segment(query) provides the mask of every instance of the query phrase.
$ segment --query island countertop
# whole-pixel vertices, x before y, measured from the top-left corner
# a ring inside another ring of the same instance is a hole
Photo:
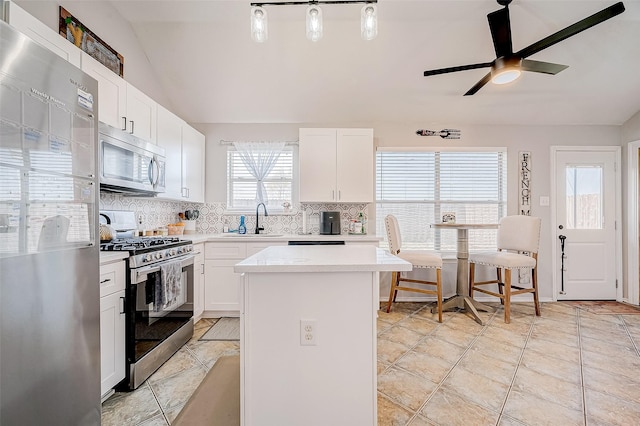
[[[237,273],[263,273],[286,272],[339,272],[392,271],[409,271],[413,268],[410,263],[390,254],[388,251],[369,245],[321,246],[271,246],[236,264],[233,270]]]

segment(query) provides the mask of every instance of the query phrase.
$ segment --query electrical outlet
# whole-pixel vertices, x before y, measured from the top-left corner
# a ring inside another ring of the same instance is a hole
[[[306,320],[300,319],[300,345],[305,346],[316,346],[318,343],[318,337],[317,320]]]

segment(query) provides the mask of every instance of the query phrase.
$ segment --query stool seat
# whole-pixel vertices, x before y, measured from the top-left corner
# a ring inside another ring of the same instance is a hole
[[[506,252],[495,252],[477,253],[469,255],[469,262],[494,267],[501,267],[505,269],[528,269],[536,266],[536,260],[530,256],[516,253]]]
[[[414,268],[441,268],[443,263],[442,258],[437,254],[433,252],[420,250],[410,250],[406,251],[402,251],[396,255],[406,261],[411,263]]]

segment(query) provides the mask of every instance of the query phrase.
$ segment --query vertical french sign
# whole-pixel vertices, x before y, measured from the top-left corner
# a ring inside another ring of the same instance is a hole
[[[531,202],[532,198],[531,189],[531,173],[532,169],[531,152],[527,151],[519,151],[519,187],[518,196],[519,200],[518,205],[518,214],[531,216]]]

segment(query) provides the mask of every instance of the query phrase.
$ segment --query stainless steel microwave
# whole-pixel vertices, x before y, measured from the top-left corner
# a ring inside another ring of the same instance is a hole
[[[165,152],[163,148],[118,129],[117,129],[100,122],[99,127],[100,177],[100,190],[122,193],[127,195],[152,196],[165,192]]]

